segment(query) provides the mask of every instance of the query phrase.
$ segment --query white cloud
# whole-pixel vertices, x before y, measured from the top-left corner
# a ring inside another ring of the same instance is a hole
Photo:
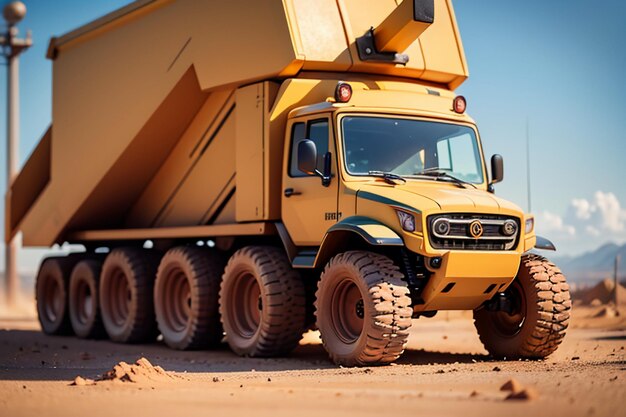
[[[626,207],[623,207],[614,193],[610,192],[596,191],[591,199],[578,198],[572,199],[563,216],[547,211],[539,212],[536,216],[536,225],[537,233],[548,238],[554,239],[567,249],[590,250],[602,244],[610,241],[618,243],[626,242]]]
[[[541,211],[536,216],[536,220],[537,228],[543,232],[548,233],[559,236],[574,236],[576,233],[576,229],[572,226],[565,224],[563,220],[560,216],[555,214],[548,211]]]
[[[591,200],[581,199],[573,199],[568,209],[564,218],[564,223],[568,224],[588,235],[597,236],[601,234],[609,237],[626,237],[626,208],[623,208],[615,195],[610,192],[597,191]]]
[[[576,217],[580,219],[589,219],[591,216],[591,205],[587,200],[583,199],[573,199],[571,204],[574,208],[576,213]]]

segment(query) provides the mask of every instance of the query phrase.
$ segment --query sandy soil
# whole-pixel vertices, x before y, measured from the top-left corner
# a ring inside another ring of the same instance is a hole
[[[468,313],[443,313],[432,319],[419,319],[414,322],[409,347],[397,365],[372,368],[337,368],[329,362],[315,332],[308,333],[299,348],[289,358],[269,359],[238,358],[225,347],[215,351],[175,352],[158,343],[147,345],[120,345],[105,341],[85,341],[69,337],[48,337],[39,332],[37,322],[30,317],[11,316],[0,321],[0,393],[0,416],[133,416],[260,415],[283,416],[370,415],[379,417],[387,414],[439,416],[626,416],[624,401],[626,397],[626,321],[623,317],[596,317],[599,308],[578,307],[572,327],[559,351],[546,361],[492,362],[482,348]],[[138,382],[122,382],[118,379],[98,382],[94,385],[70,386],[77,375],[96,380],[121,361],[133,363],[142,356],[165,369],[169,376],[138,378]],[[501,385],[513,378],[523,386],[538,393],[538,398],[531,400],[505,400],[508,392],[500,391]]]

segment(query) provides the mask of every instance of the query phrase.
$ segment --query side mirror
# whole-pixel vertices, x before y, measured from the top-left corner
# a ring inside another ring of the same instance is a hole
[[[504,176],[503,157],[498,154],[494,154],[491,159],[491,168],[492,178],[489,184],[493,184],[501,182],[503,180]]]
[[[297,161],[298,169],[303,172],[309,175],[317,174],[317,151],[316,146],[314,142],[308,139],[304,139],[298,143]]]
[[[323,160],[324,166],[323,168],[324,172],[320,172],[317,168],[317,151],[315,143],[309,139],[304,139],[298,143],[297,165],[299,170],[309,175],[316,175],[322,178],[322,185],[326,187],[330,185],[331,179],[331,153],[327,152],[324,156]]]

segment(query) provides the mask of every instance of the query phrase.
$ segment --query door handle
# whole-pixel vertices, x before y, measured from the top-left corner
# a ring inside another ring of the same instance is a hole
[[[296,191],[292,188],[288,188],[284,190],[284,194],[287,198],[292,196],[293,195],[301,195],[302,193],[298,191]]]

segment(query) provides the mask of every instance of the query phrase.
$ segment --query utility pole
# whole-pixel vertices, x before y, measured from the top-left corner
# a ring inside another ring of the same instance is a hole
[[[530,168],[531,170],[530,159],[530,145],[529,122],[529,118],[527,118],[526,123],[526,158],[527,180],[527,196],[528,210],[529,214],[532,210],[531,199],[531,173]]]
[[[616,255],[615,259],[614,272],[614,299],[615,307],[617,310],[619,306],[618,301],[618,287],[619,283],[618,276],[619,267],[620,259],[620,255]]]
[[[7,193],[9,195],[11,186],[18,172],[19,148],[19,55],[32,45],[30,33],[23,39],[18,38],[18,29],[16,25],[26,16],[26,6],[21,1],[14,1],[4,6],[3,15],[7,25],[6,32],[0,34],[0,49],[2,56],[6,57],[8,70],[7,79]],[[5,263],[5,287],[7,303],[13,306],[16,302],[19,283],[18,279],[17,264],[18,240],[14,238],[6,242]],[[10,217],[5,213],[5,219]]]

